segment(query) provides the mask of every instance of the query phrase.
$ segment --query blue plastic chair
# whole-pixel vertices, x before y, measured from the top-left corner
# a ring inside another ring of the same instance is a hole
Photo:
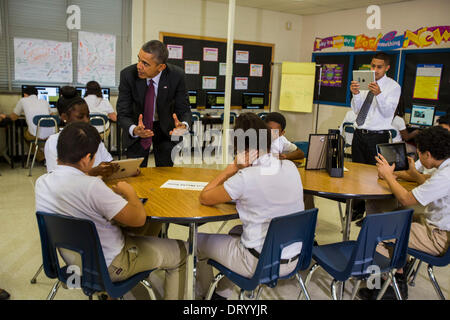
[[[266,112],[262,112],[257,114],[262,120],[264,120],[268,113]]]
[[[192,122],[199,121],[200,121],[201,117],[201,116],[200,112],[191,112]]]
[[[237,119],[237,114],[234,112],[230,112],[230,124],[234,124],[235,120],[236,117]],[[224,118],[224,113],[222,113],[221,115],[221,119],[223,122]]]
[[[309,142],[307,141],[296,141],[294,142],[293,142],[299,149],[303,151],[305,157],[306,159],[308,154]]]
[[[390,137],[390,143],[392,143],[392,141],[395,137],[396,139],[397,133],[398,132],[394,129],[389,129]]]
[[[45,127],[49,128],[54,127],[54,132],[57,133],[58,131],[58,125],[60,124],[60,120],[59,116],[55,115],[37,115],[33,117],[33,122],[36,126],[36,134],[34,142],[31,142],[27,158],[26,167],[28,167],[32,149],[34,144],[34,153],[31,165],[29,168],[29,175],[30,177],[33,169],[37,153],[39,147],[39,143],[44,144],[48,137],[44,139],[39,139],[39,134],[40,128]]]
[[[61,283],[67,283],[71,281],[70,277],[73,277],[68,265],[60,266],[57,251],[59,247],[80,253],[82,266],[77,266],[81,268],[80,286],[84,293],[91,299],[93,294],[97,292],[107,292],[111,298],[116,298],[121,297],[140,282],[146,287],[149,292],[151,298],[155,299],[154,293],[149,282],[146,280],[153,270],[142,272],[135,275],[126,280],[113,283],[110,278],[95,225],[92,221],[84,219],[80,219],[62,215],[40,212],[36,212],[38,227],[40,233],[44,271],[48,278],[58,279],[46,300],[53,300]]]
[[[397,299],[402,300],[394,275],[397,269],[405,266],[406,260],[413,209],[408,209],[384,213],[367,215],[363,222],[362,228],[356,241],[348,241],[313,247],[313,258],[317,263],[310,270],[306,280],[306,285],[308,285],[310,279],[315,270],[320,266],[334,278],[331,287],[332,298],[337,301],[336,286],[336,282],[343,282],[347,280],[351,277],[356,278],[357,282],[354,288],[351,299],[353,300],[356,295],[362,280],[367,278],[372,275],[373,266],[379,266],[379,274],[388,273],[389,277],[381,289],[377,297],[377,301],[383,296],[388,286],[392,282],[396,293]],[[385,241],[395,239],[395,248],[391,260],[375,251],[379,242]]]
[[[310,264],[317,218],[318,209],[314,208],[284,216],[275,218],[271,220],[268,230],[255,272],[252,278],[246,278],[225,267],[211,258],[207,262],[220,271],[210,286],[206,299],[210,299],[219,281],[225,276],[235,284],[241,288],[240,299],[243,299],[245,291],[254,291],[259,285],[259,289],[256,298],[258,299],[264,284],[270,287],[275,287],[279,279],[285,279],[289,278],[295,274],[305,295],[309,300],[309,295],[301,277],[298,271],[307,269]],[[295,269],[287,275],[283,276],[279,276],[280,260],[282,249],[293,243],[302,241],[302,248]]]
[[[424,252],[414,249],[408,247],[408,254],[412,256],[415,259],[413,263],[414,263],[418,260],[418,264],[414,273],[413,280],[418,273],[421,263],[424,262],[428,264],[427,271],[428,271],[428,275],[438,296],[439,296],[441,300],[445,300],[445,296],[444,296],[436,279],[433,272],[433,266],[440,267],[444,267],[450,264],[450,249],[442,256],[433,256]]]

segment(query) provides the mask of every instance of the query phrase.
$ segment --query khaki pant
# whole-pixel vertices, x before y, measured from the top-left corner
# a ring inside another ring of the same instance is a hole
[[[125,234],[125,244],[122,250],[114,259],[108,269],[112,282],[122,281],[140,272],[156,268],[165,270],[166,277],[164,288],[164,298],[170,300],[183,299],[184,297],[186,278],[186,264],[187,248],[186,243],[180,240],[163,239],[154,237],[136,237]]]
[[[239,274],[245,277],[252,277],[255,271],[258,261],[243,245],[240,240],[240,237],[226,234],[211,234],[199,233],[197,236],[197,254],[198,258],[197,269],[196,294],[200,299],[205,297],[212,282],[214,277],[213,272],[213,267],[207,263],[207,259],[212,259]],[[231,296],[234,285],[228,278],[224,277],[219,283],[215,293],[227,298]],[[280,274],[285,275],[289,273],[296,267],[298,260],[295,260],[287,264],[280,264]]]
[[[29,130],[25,130],[24,133],[24,138],[28,143],[32,142],[34,143],[36,139],[37,138],[27,131]],[[42,147],[41,145],[38,149],[36,156],[36,160],[38,161],[42,161],[45,159],[45,155],[42,149]],[[31,158],[34,154],[34,149],[30,152],[32,152],[32,155],[30,156]]]

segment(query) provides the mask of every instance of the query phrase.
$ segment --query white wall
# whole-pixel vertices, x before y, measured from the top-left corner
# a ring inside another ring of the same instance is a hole
[[[381,6],[381,30],[369,30],[366,25],[366,21],[369,16],[366,12],[366,8],[355,9],[311,16],[304,16],[301,35],[300,56],[300,61],[311,61],[313,44],[316,37],[324,38],[336,35],[355,35],[364,34],[375,38],[380,33],[385,34],[391,31],[398,31],[401,35],[406,29],[414,31],[422,27],[449,25],[450,0],[417,0]],[[315,118],[313,113],[287,117],[287,126],[289,137],[295,140],[306,140],[309,133],[314,130]],[[319,111],[318,132],[325,133],[330,128],[338,128],[349,108],[324,105],[320,105]],[[450,42],[444,42],[437,46],[433,45],[426,48],[441,48],[450,47]],[[348,47],[344,47],[339,50],[326,49],[320,52],[345,51],[354,51]],[[409,49],[419,49],[414,46],[410,46]]]

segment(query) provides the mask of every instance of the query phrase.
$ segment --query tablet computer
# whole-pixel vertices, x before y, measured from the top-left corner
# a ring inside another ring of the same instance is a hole
[[[119,170],[117,171],[107,178],[108,180],[115,179],[119,179],[128,177],[136,175],[144,158],[142,157],[140,158],[130,159],[111,161],[111,163],[115,163],[119,165]]]
[[[354,70],[353,73],[353,80],[358,82],[360,86],[360,90],[369,90],[368,86],[371,82],[375,82],[375,72],[371,70]]]
[[[376,145],[377,153],[381,154],[387,161],[391,165],[395,162],[395,167],[394,171],[408,170],[409,168],[406,149],[406,145],[403,141],[399,143],[392,143],[378,144]]]

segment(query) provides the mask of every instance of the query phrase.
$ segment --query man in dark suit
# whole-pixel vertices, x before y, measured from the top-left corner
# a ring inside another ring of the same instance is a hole
[[[127,158],[145,157],[140,167],[146,167],[151,144],[154,152],[156,166],[173,166],[173,160],[171,156],[172,149],[180,140],[174,136],[180,136],[188,130],[192,123],[190,107],[185,82],[185,74],[181,68],[167,63],[168,51],[165,45],[161,41],[153,40],[143,45],[138,55],[138,63],[127,67],[120,72],[119,96],[117,102],[118,122],[123,130],[123,145],[126,150]]]

